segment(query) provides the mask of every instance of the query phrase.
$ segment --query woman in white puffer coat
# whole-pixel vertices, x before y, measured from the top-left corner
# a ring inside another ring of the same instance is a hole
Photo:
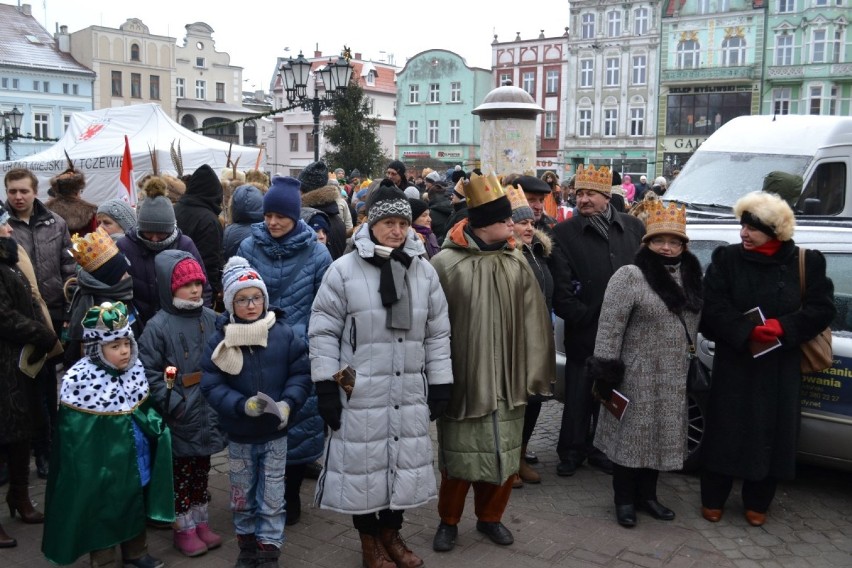
[[[437,497],[429,423],[444,411],[450,396],[452,380],[447,303],[435,271],[424,257],[424,246],[411,228],[411,208],[404,194],[397,188],[379,187],[368,201],[368,222],[361,225],[353,237],[354,250],[335,261],[327,271],[312,307],[309,331],[312,376],[319,399],[319,411],[331,431],[326,443],[323,472],[317,484],[315,502],[322,508],[350,514],[362,540],[363,565],[370,568],[417,567],[423,563],[405,544],[399,534],[405,509],[417,507]],[[355,384],[348,396],[332,376],[345,367],[354,371]]]

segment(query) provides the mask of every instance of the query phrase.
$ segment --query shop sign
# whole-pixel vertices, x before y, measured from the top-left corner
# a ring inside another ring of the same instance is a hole
[[[427,151],[404,151],[402,154],[404,158],[427,158],[431,157],[431,153]]]
[[[437,151],[436,156],[438,158],[462,158],[462,151]]]

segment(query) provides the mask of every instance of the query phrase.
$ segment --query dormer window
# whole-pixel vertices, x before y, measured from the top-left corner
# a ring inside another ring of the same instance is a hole
[[[366,84],[369,86],[374,86],[375,84],[376,77],[376,73],[374,70],[370,70],[367,75],[366,78]]]

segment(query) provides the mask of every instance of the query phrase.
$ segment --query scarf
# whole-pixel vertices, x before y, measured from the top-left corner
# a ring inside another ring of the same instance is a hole
[[[104,301],[122,301],[135,312],[132,307],[133,293],[133,278],[128,277],[121,280],[113,286],[106,285],[81,268],[77,269],[77,289],[71,301],[69,320],[69,338],[73,340],[81,340],[83,336],[82,322],[87,312],[96,302],[99,304]]]
[[[440,251],[440,247],[438,244],[437,239],[431,228],[418,225],[412,225],[412,228],[421,236],[427,252],[427,257],[430,258]]]
[[[403,252],[404,243],[400,248],[392,249],[376,244],[374,256],[365,258],[366,261],[380,269],[380,281],[379,292],[382,304],[387,309],[386,325],[387,329],[407,330],[411,329],[411,309],[407,278],[407,271],[411,264],[412,258]],[[374,239],[371,231],[370,238]]]
[[[158,242],[151,241],[145,238],[137,227],[137,235],[141,243],[148,249],[155,252],[160,252],[169,248],[174,243],[178,236],[178,229],[176,226],[170,236],[163,240]]]
[[[682,314],[686,309],[697,314],[703,305],[703,273],[699,261],[693,254],[686,250],[677,257],[665,257],[656,253],[646,246],[641,246],[635,257],[634,263],[640,270],[649,286],[662,300],[673,314]],[[680,284],[675,278],[672,272],[680,272]]]
[[[589,217],[589,221],[592,226],[604,239],[608,241],[608,233],[613,217],[613,210],[611,206],[607,205],[606,209],[602,212]]]
[[[243,364],[243,355],[240,347],[247,346],[254,346],[267,347],[268,331],[276,322],[276,314],[272,311],[268,311],[266,316],[251,323],[228,323],[224,329],[224,338],[215,348],[211,357],[212,362],[225,373],[235,376],[241,372]]]
[[[752,251],[768,256],[772,256],[777,253],[783,243],[777,239],[771,239],[759,247],[755,247]]]

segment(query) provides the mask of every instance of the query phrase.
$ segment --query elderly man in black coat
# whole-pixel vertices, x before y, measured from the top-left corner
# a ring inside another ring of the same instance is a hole
[[[607,283],[617,269],[632,262],[645,232],[644,224],[635,217],[617,211],[610,205],[612,178],[609,168],[602,166],[598,171],[593,167],[579,169],[576,175],[576,194],[578,214],[553,228],[554,250],[549,264],[555,281],[553,300],[554,312],[565,321],[565,350],[567,358],[565,382],[565,401],[557,450],[560,462],[557,468],[558,475],[569,476],[588,458],[590,464],[608,473],[612,473],[612,464],[605,455],[592,445],[599,407],[593,400],[590,382],[583,370],[585,360],[593,354],[600,312]]]

